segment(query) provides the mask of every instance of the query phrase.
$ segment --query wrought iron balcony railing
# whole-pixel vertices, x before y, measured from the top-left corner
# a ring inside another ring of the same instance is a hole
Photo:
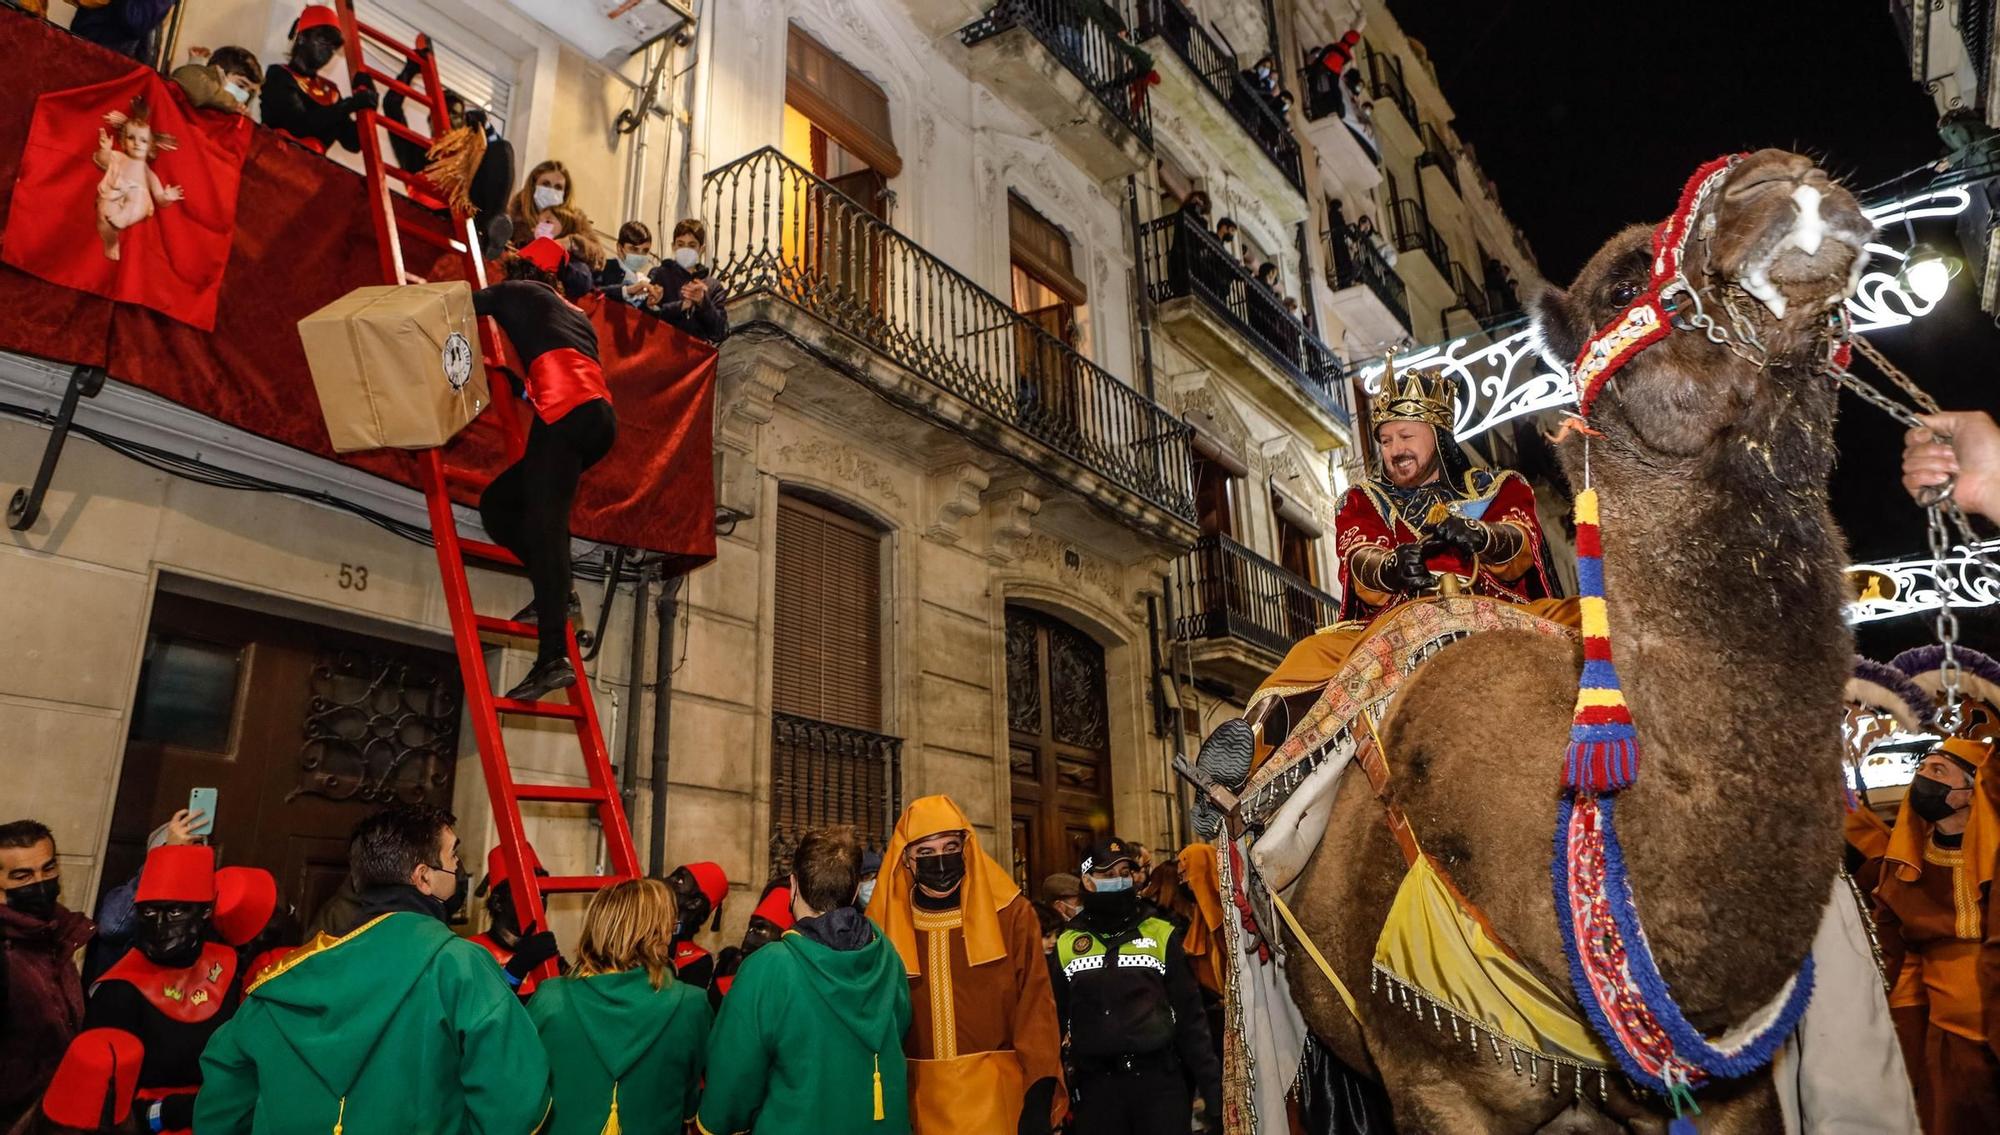
[[[769,846],[774,877],[790,870],[791,855],[800,837],[810,829],[837,824],[853,825],[865,847],[884,849],[900,811],[900,773],[902,739],[777,711],[773,716],[771,824]]]
[[[1175,618],[1171,629],[1175,641],[1185,642],[1235,638],[1283,655],[1292,645],[1339,619],[1339,601],[1282,567],[1254,553],[1228,537],[1218,534],[1201,537],[1192,550],[1175,561]]]
[[[1116,11],[1079,0],[999,0],[985,15],[959,31],[960,39],[968,48],[1018,26],[1026,29],[1092,92],[1093,96],[1150,147],[1153,137],[1150,110],[1143,88],[1133,84],[1145,76],[1144,54],[1120,36],[1127,28],[1112,26],[1097,14],[1100,10],[1118,18]]]
[[[1373,99],[1394,104],[1412,130],[1418,126],[1419,118],[1415,101],[1404,78],[1401,59],[1372,50],[1366,54],[1370,88]]]
[[[1329,240],[1338,243],[1329,274],[1329,284],[1337,291],[1364,283],[1397,318],[1406,330],[1410,329],[1407,295],[1407,287],[1378,249],[1370,235],[1362,233],[1352,225],[1347,225],[1342,232],[1329,234]]]
[[[928,382],[1085,466],[1183,521],[1194,519],[1189,428],[1158,404],[1097,366],[804,167],[768,146],[707,174],[703,188],[703,214],[709,226],[716,276],[733,299],[763,293],[787,301],[919,375]]]
[[[1192,295],[1242,335],[1253,348],[1280,367],[1307,396],[1344,426],[1351,422],[1342,364],[1336,354],[1284,306],[1283,298],[1259,282],[1212,233],[1182,210],[1143,225],[1141,232],[1141,258],[1148,292],[1155,303]]]
[[[1166,41],[1207,89],[1231,114],[1290,184],[1304,192],[1303,171],[1299,147],[1290,127],[1274,105],[1243,77],[1235,54],[1219,45],[1181,0],[1138,0],[1138,37],[1142,42],[1156,38]]]
[[[1436,168],[1444,177],[1455,193],[1460,191],[1456,158],[1433,124],[1426,122],[1420,125],[1419,136],[1424,148],[1421,163]]]
[[[1478,320],[1484,322],[1493,314],[1485,289],[1461,262],[1452,259],[1449,264],[1449,278],[1454,292],[1462,306]]]
[[[1446,274],[1451,260],[1449,248],[1441,234],[1432,224],[1424,207],[1415,199],[1401,198],[1392,202],[1389,210],[1395,246],[1399,253],[1417,251],[1427,255],[1441,276]]]

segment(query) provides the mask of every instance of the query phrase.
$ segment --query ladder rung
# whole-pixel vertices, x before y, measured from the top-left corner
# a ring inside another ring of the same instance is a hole
[[[384,162],[381,167],[384,174],[397,180],[407,186],[414,185],[429,185],[428,181],[419,174],[404,169],[398,165],[391,164]]]
[[[519,622],[494,616],[479,615],[474,618],[478,629],[492,633],[522,638],[538,638],[538,627],[534,624]]]
[[[607,802],[607,795],[604,791],[590,785],[517,784],[513,787],[516,798],[522,801],[601,804]]]
[[[522,716],[553,718],[576,719],[582,717],[582,710],[576,705],[561,702],[539,701],[532,702],[503,698],[495,698],[493,703],[497,712]]]
[[[537,889],[544,893],[574,893],[595,891],[617,883],[627,881],[627,877],[620,875],[585,875],[581,876],[549,876],[536,879]]]
[[[376,123],[389,132],[427,150],[435,143],[435,138],[421,134],[410,127],[378,113],[375,118]]]
[[[365,66],[361,72],[372,80],[404,95],[406,99],[414,100],[426,107],[430,107],[430,98],[415,88],[371,66]]]
[[[447,463],[443,466],[446,483],[475,490],[482,490],[491,482],[492,478],[481,472],[463,467]]]
[[[416,58],[413,47],[405,44],[375,27],[357,19],[355,23],[356,29],[361,36],[373,40],[380,45],[407,58]]]
[[[467,251],[462,242],[421,227],[411,226],[399,226],[399,229],[419,241],[435,247],[461,253]]]
[[[514,566],[522,566],[519,558],[499,545],[460,537],[459,544],[462,555],[468,558],[477,558]]]

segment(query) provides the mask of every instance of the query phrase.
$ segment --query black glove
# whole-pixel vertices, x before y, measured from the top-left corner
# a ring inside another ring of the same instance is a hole
[[[1400,592],[1414,592],[1427,589],[1434,585],[1433,574],[1425,562],[1426,557],[1424,547],[1416,543],[1398,545],[1383,570],[1384,582]]]
[[[196,1094],[192,1092],[165,1096],[161,1101],[161,1129],[168,1131],[184,1131],[193,1129]]]
[[[340,102],[339,106],[343,111],[351,113],[363,110],[375,110],[379,103],[379,96],[371,86],[358,89]]]
[[[1017,1125],[1017,1135],[1049,1135],[1052,1131],[1051,1115],[1053,1110],[1054,1094],[1057,1081],[1052,1077],[1043,1077],[1030,1086],[1026,1092]]]
[[[559,956],[559,946],[553,931],[539,930],[531,925],[522,935],[512,956],[504,967],[507,973],[517,985],[545,963]]]
[[[1490,530],[1481,522],[1454,515],[1445,519],[1436,531],[1435,537],[1438,541],[1449,545],[1463,552],[1468,557],[1479,556],[1490,544],[1493,538]]]

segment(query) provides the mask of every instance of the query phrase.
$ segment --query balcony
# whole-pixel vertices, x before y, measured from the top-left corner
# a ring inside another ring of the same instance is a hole
[[[788,398],[820,403],[827,412],[860,418],[889,441],[900,429],[913,449],[935,449],[924,421],[955,431],[982,448],[1012,457],[1132,524],[1174,542],[1193,538],[1190,430],[1159,405],[1100,368],[826,182],[769,147],[710,172],[703,181],[703,204],[717,276],[730,295],[733,349],[743,340],[780,338],[794,344],[824,369],[843,372],[872,393],[857,400],[853,383],[785,391]],[[876,394],[909,414],[882,414]]]
[[[1243,79],[1236,56],[1216,42],[1182,0],[1138,0],[1138,40],[1150,43],[1163,43],[1172,49],[1155,57],[1163,81],[1154,96],[1163,100],[1175,117],[1218,145],[1228,138],[1244,138],[1260,156],[1234,164],[1234,172],[1252,181],[1257,196],[1276,207],[1281,197],[1296,201],[1295,215],[1284,215],[1285,224],[1295,224],[1304,219],[1304,181],[1300,150],[1288,123],[1266,99]]]
[[[1313,144],[1327,184],[1328,195],[1339,200],[1363,197],[1382,181],[1379,151],[1374,140],[1355,119],[1339,80],[1320,67],[1314,66],[1300,69],[1299,83],[1303,98],[1302,108],[1307,124],[1304,131]]]
[[[1002,0],[958,33],[970,51],[971,73],[1037,122],[1049,127],[1064,149],[1089,174],[1101,182],[1139,172],[1151,162],[1152,125],[1145,87],[1133,85],[1147,74],[1143,52],[1118,37],[1118,31],[1095,17],[1079,0]]]
[[[1175,560],[1172,640],[1189,644],[1193,662],[1242,690],[1254,688],[1294,644],[1339,619],[1339,601],[1286,569],[1254,553],[1225,535],[1202,536],[1191,551]]]
[[[1328,276],[1331,309],[1356,340],[1372,346],[1387,346],[1412,337],[1406,285],[1370,239],[1350,225],[1343,232],[1327,234],[1331,254]]]
[[[1422,143],[1417,131],[1419,117],[1415,101],[1404,78],[1401,59],[1371,49],[1366,56],[1369,89],[1373,100],[1373,123],[1378,135],[1393,134],[1399,138],[1398,152],[1409,152],[1421,149]]]
[[[1476,335],[1490,317],[1489,302],[1484,289],[1463,264],[1455,259],[1449,262],[1448,274],[1455,303],[1441,313],[1441,320],[1451,335]]]
[[[1343,368],[1336,354],[1284,307],[1282,299],[1258,282],[1206,228],[1179,211],[1143,225],[1141,232],[1141,264],[1149,296],[1158,307],[1159,320],[1187,348],[1217,370],[1230,374],[1271,410],[1308,435],[1319,450],[1348,444],[1351,425]]]
[[[1399,255],[1397,266],[1403,277],[1421,290],[1443,295],[1453,290],[1449,275],[1451,256],[1444,238],[1433,225],[1424,206],[1416,200],[1403,198],[1391,202],[1388,212],[1393,241]]]
[[[1426,122],[1419,127],[1419,136],[1423,149],[1417,164],[1423,169],[1433,171],[1449,189],[1453,198],[1461,195],[1458,171],[1458,160],[1432,123]]]
[[[774,878],[787,873],[799,838],[808,830],[838,824],[852,825],[864,847],[885,848],[900,811],[900,774],[902,739],[777,711],[772,716],[771,820],[769,842],[770,862]]]

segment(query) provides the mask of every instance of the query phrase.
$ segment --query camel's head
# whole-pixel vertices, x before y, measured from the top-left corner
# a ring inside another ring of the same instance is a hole
[[[1727,436],[1766,438],[1802,408],[1794,401],[1809,384],[1827,385],[1822,372],[1843,324],[1843,304],[1858,280],[1872,226],[1853,196],[1802,155],[1774,149],[1752,153],[1692,180],[1675,216],[1662,226],[1634,226],[1618,234],[1591,259],[1569,289],[1548,289],[1533,305],[1544,352],[1585,387],[1590,426],[1662,460],[1699,455]],[[1813,402],[1815,412],[1831,413],[1831,397]],[[1719,344],[1703,327],[1709,320],[1726,339]]]

